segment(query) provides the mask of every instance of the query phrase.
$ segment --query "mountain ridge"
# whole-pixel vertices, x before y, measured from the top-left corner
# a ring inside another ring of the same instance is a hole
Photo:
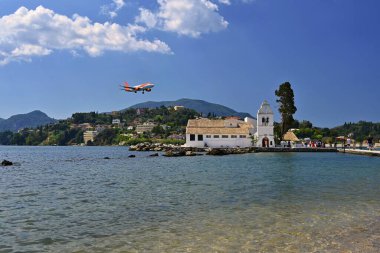
[[[255,118],[248,113],[242,112],[238,112],[226,106],[220,104],[212,103],[203,100],[197,99],[182,98],[177,100],[171,101],[148,101],[136,104],[120,111],[124,111],[130,108],[136,109],[139,108],[154,108],[163,106],[167,107],[174,106],[183,106],[186,108],[192,109],[200,113],[204,116],[206,116],[210,113],[216,116],[237,116],[242,118],[247,117]]]
[[[35,110],[29,113],[13,115],[7,119],[0,119],[0,132],[6,131],[10,131],[15,132],[21,129],[26,128],[32,128],[52,123],[54,123],[57,121],[55,119],[51,118],[45,113],[39,110]]]

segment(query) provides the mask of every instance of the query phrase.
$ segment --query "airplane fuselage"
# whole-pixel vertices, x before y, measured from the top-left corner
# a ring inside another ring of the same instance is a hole
[[[146,92],[150,92],[154,86],[154,84],[150,83],[145,83],[140,85],[134,86],[128,86],[130,85],[126,82],[123,88],[127,92],[133,92],[138,93],[136,92],[141,91],[143,94],[146,90]]]

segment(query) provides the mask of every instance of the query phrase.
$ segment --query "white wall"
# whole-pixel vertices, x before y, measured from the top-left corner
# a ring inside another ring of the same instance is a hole
[[[247,134],[247,138],[231,138],[231,135],[227,135],[230,137],[228,138],[221,138],[221,135],[219,135],[219,138],[215,138],[214,139],[212,134],[211,136],[212,138],[206,138],[206,135],[203,135],[203,141],[198,141],[197,139],[198,135],[196,135],[196,141],[190,141],[190,134],[186,134],[186,142],[185,146],[188,147],[196,147],[201,148],[205,147],[205,144],[207,144],[207,147],[215,148],[228,147],[250,147],[252,146],[252,142],[251,138]]]

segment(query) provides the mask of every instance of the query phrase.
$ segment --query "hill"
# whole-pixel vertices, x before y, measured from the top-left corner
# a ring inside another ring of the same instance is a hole
[[[0,119],[0,132],[7,131],[11,131],[15,132],[23,128],[31,128],[56,122],[56,120],[47,116],[46,114],[40,111],[36,110],[26,114],[20,114],[9,117],[11,118],[5,119]]]
[[[174,101],[158,101],[160,102],[150,101],[146,102],[137,104],[121,111],[124,111],[130,108],[135,108],[133,109],[142,108],[157,108],[163,106],[167,107],[176,106],[183,106],[186,108],[192,109],[198,112],[198,113],[202,113],[203,116],[207,116],[209,114],[217,116],[238,116],[242,118],[249,117],[254,118],[248,113],[238,112],[228,107],[221,105],[201,100],[189,99],[184,98]]]
[[[363,121],[360,121],[356,123],[344,123],[344,125],[332,128],[331,131],[334,132],[338,133],[338,135],[343,135],[345,136],[352,135],[352,138],[359,140],[365,140],[369,137],[367,136],[371,136],[376,140],[380,140],[380,123],[376,123]]]

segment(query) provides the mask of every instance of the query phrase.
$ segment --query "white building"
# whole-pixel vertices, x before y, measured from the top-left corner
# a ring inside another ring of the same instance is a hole
[[[217,148],[226,147],[249,147],[253,146],[255,141],[257,147],[274,147],[273,124],[273,113],[267,101],[264,101],[259,110],[257,116],[257,120],[248,117],[244,119],[244,121],[233,118],[213,120],[204,118],[189,120],[186,129],[186,142],[185,146],[190,147],[200,147],[198,148],[209,147]]]
[[[185,108],[184,106],[183,106],[178,105],[174,106],[174,109],[175,111]]]
[[[243,121],[232,119],[222,120],[224,119],[213,120],[205,118],[195,119],[189,120],[187,125],[186,132],[186,146],[191,147],[197,147],[201,148],[206,147],[247,147],[252,146],[252,140],[250,131],[254,128],[250,123]]]
[[[118,126],[121,122],[120,119],[113,119],[112,122],[112,124],[118,124]]]
[[[90,141],[93,142],[98,133],[97,131],[85,131],[83,134],[84,143],[86,144]]]
[[[136,132],[139,134],[141,134],[145,132],[151,132],[155,126],[158,126],[154,123],[150,122],[145,122],[147,123],[140,124],[136,126]]]
[[[273,122],[274,124],[273,112],[268,102],[265,100],[258,111],[257,116],[257,130],[255,134],[256,144],[257,147],[274,147],[275,145],[274,139]]]

